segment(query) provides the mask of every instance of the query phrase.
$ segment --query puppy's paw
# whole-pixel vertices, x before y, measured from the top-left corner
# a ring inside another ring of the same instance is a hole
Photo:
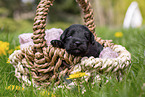
[[[63,43],[59,40],[52,40],[51,43],[54,47],[64,48]]]

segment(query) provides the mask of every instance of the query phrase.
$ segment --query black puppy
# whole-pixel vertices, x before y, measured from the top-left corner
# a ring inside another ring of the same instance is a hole
[[[98,57],[103,48],[103,46],[97,42],[96,42],[92,33],[86,26],[78,24],[73,24],[75,25],[72,25],[64,31],[60,38],[60,40],[52,40],[51,43],[54,47],[57,47],[66,49],[67,52],[75,56],[83,56],[81,57],[85,56],[89,57],[91,56]]]

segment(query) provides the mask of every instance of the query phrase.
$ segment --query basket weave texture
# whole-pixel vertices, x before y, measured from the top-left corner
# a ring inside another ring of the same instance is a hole
[[[110,72],[114,72],[117,76],[122,75],[122,73],[129,65],[131,59],[131,55],[125,48],[120,45],[114,45],[114,43],[110,43],[113,41],[111,40],[104,40],[98,37],[96,37],[94,20],[93,15],[93,11],[90,4],[89,0],[76,0],[83,11],[84,13],[84,20],[85,24],[95,36],[96,41],[97,41],[105,47],[109,47],[114,51],[118,53],[120,55],[116,58],[109,59],[93,58],[94,57],[86,58],[76,57],[72,55],[67,53],[64,49],[57,48],[51,46],[47,47],[45,37],[44,39],[45,34],[46,18],[50,7],[54,1],[55,0],[41,0],[37,8],[36,12],[36,16],[34,20],[33,33],[33,38],[34,46],[31,46],[22,50],[13,51],[15,52],[9,56],[11,64],[15,67],[15,75],[18,79],[21,82],[26,85],[29,85],[33,83],[34,86],[48,86],[53,82],[55,82],[55,85],[59,85],[61,81],[60,79],[66,75],[69,75],[71,71],[72,72],[81,67],[81,71],[86,71],[90,73],[90,75],[93,71],[97,71],[99,72],[103,70],[105,73]],[[61,64],[64,60],[66,63],[72,65],[69,67]]]

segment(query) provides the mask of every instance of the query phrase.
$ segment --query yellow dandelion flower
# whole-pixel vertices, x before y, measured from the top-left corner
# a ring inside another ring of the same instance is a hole
[[[48,95],[49,97],[50,93],[46,90],[44,89],[39,93],[43,96]],[[57,97],[53,94],[51,94],[51,97]]]
[[[8,49],[8,54],[12,54],[13,50],[14,49],[10,49],[9,51]]]
[[[117,32],[113,35],[118,38],[120,37],[123,37],[123,33],[121,32]]]
[[[66,79],[72,79],[81,77],[85,76],[89,76],[84,72],[85,73],[81,72],[77,72],[68,76],[70,77]]]
[[[10,60],[9,57],[6,63],[10,63]]]
[[[6,90],[24,90],[24,88],[19,86],[13,85],[9,85],[11,86],[6,87]]]
[[[15,50],[20,50],[20,45],[18,46],[16,46]]]
[[[7,42],[0,41],[0,55],[6,55],[6,51],[9,49],[9,43]]]

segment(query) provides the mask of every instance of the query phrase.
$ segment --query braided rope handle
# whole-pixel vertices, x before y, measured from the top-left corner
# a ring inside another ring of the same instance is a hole
[[[34,48],[36,48],[36,51],[42,53],[43,53],[43,47],[46,47],[46,40],[44,39],[45,33],[46,19],[49,9],[50,6],[52,6],[52,3],[55,1],[53,0],[41,0],[38,6],[37,5],[36,16],[34,20],[35,23],[34,24],[33,29],[34,33],[33,31],[33,36]],[[90,0],[76,0],[79,4],[79,5],[82,9],[85,15],[84,18],[85,24],[92,32],[93,33],[95,34],[95,27],[93,15],[93,11],[91,7],[91,5],[89,1]]]
[[[58,60],[58,61],[55,66],[51,66],[48,63],[46,56],[47,56],[46,51],[47,51],[46,48],[47,48],[46,41],[44,38],[45,34],[46,20],[50,5],[51,6],[53,5],[51,4],[55,1],[53,0],[41,0],[38,6],[37,5],[36,16],[34,19],[33,33],[33,37],[34,47],[33,45],[34,60],[31,62],[33,63],[32,68],[31,70],[33,71],[33,67],[35,71],[30,73],[32,73],[32,77],[39,80],[45,80],[51,76],[52,76],[52,74],[42,74],[51,71],[54,69],[54,75],[53,75],[52,79],[55,79],[57,77],[57,73],[55,71],[57,71],[58,66],[61,64],[62,60]],[[83,11],[85,15],[84,16],[85,25],[93,32],[91,33],[95,33],[95,28],[93,16],[93,11],[89,2],[89,0],[76,0],[79,4]],[[54,63],[55,59],[56,61],[57,54],[54,54],[54,55],[49,63]],[[66,73],[64,72],[69,72],[66,67],[66,69],[62,71],[64,75]],[[78,62],[79,59],[77,58],[74,58],[75,63],[76,62]],[[42,67],[46,66],[50,68],[45,69],[41,68],[42,65]],[[49,54],[54,53],[50,51]],[[59,52],[59,50],[58,50],[54,52]],[[77,61],[75,61],[75,59],[77,59]],[[53,50],[53,49],[54,48],[50,49]],[[71,56],[70,58],[72,59]],[[36,75],[39,74],[41,75]],[[66,59],[65,61],[67,61]],[[43,75],[43,77],[41,76]],[[41,72],[43,73],[40,73]],[[58,82],[59,84],[59,81]]]

